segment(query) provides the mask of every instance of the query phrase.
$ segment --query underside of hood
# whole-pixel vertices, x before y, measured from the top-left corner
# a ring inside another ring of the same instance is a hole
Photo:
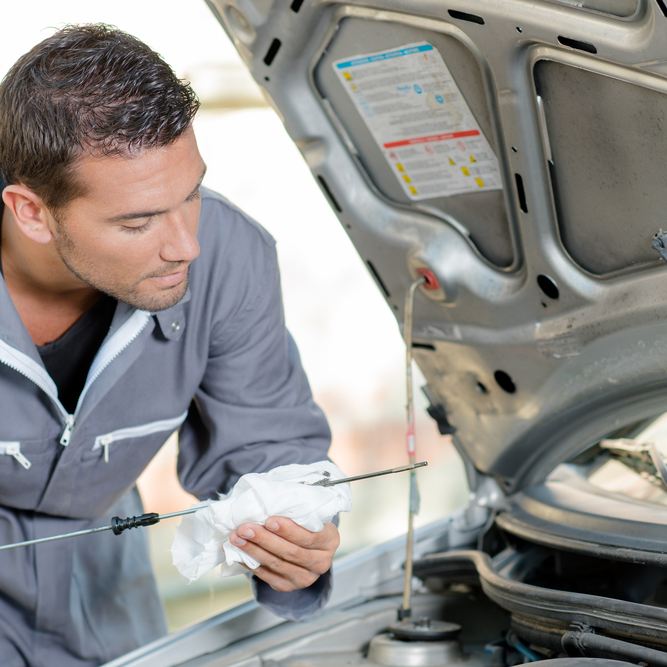
[[[406,291],[421,272],[432,271],[432,283],[418,288],[414,313],[415,357],[427,380],[427,392],[442,431],[453,430],[456,446],[478,471],[493,476],[510,492],[540,482],[554,467],[608,436],[663,411],[667,392],[667,283],[663,255],[667,258],[667,192],[664,166],[667,162],[667,4],[662,0],[465,0],[376,0],[339,2],[332,0],[207,0],[280,116],[400,324]]]

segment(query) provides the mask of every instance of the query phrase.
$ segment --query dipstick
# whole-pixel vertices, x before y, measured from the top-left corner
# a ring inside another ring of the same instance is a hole
[[[149,513],[124,518],[118,517],[112,517],[110,525],[70,532],[52,536],[8,544],[0,546],[0,551],[82,536],[99,533],[111,530],[116,536],[128,529],[153,525],[163,520],[194,513],[205,507],[205,505],[199,505],[191,508],[165,514]],[[406,466],[368,473],[345,478],[331,479],[326,477],[309,485],[327,487],[373,477],[406,471],[428,465],[425,461]]]

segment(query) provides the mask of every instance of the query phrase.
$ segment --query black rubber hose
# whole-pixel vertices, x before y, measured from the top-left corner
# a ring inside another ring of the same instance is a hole
[[[623,658],[633,661],[661,667],[667,667],[667,653],[662,651],[584,631],[569,631],[564,634],[561,641],[562,648],[570,656],[604,657]]]

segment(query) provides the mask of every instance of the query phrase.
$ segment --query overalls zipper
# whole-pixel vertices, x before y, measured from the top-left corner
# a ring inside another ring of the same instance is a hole
[[[104,369],[114,360],[139,336],[150,320],[150,313],[140,310],[136,310],[100,349],[93,362],[87,379],[76,406],[74,414],[69,414],[58,398],[57,387],[45,369],[28,356],[12,347],[0,339],[0,362],[11,368],[25,377],[39,387],[47,395],[58,410],[64,425],[60,440],[61,446],[67,446],[70,442],[75,423],[85,396],[93,382],[97,379]]]
[[[22,466],[27,470],[31,468],[31,463],[26,456],[22,454],[20,447],[20,442],[14,441],[10,441],[6,442],[0,442],[0,455],[7,455],[11,456]]]
[[[140,437],[166,431],[172,432],[184,422],[187,416],[187,411],[175,418],[166,419],[152,422],[141,425],[119,429],[115,431],[96,437],[92,451],[103,448],[104,453],[104,462],[109,463],[109,446],[114,442],[135,437]]]

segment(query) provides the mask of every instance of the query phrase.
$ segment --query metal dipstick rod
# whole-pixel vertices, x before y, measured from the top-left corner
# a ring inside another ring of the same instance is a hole
[[[194,513],[203,507],[197,506],[192,508],[175,512],[160,515],[156,513],[147,513],[140,515],[125,518],[117,517],[112,517],[110,525],[103,526],[91,529],[87,529],[41,538],[15,543],[0,546],[0,551],[6,550],[48,542],[109,531],[110,530],[116,535],[120,534],[124,531],[131,528],[142,527],[153,525],[164,519]]]
[[[412,283],[406,295],[404,313],[404,338],[406,349],[406,407],[407,419],[406,442],[409,463],[413,466],[416,460],[416,443],[412,368],[412,347],[414,296],[417,289],[426,282],[423,276]],[[408,526],[406,544],[406,553],[404,574],[402,607],[399,611],[399,621],[411,616],[412,573],[413,569],[414,534],[414,517],[419,512],[420,499],[414,467],[410,472],[409,491]]]
[[[409,465],[367,473],[345,478],[332,479],[326,478],[310,484],[313,486],[322,486],[327,487],[359,480],[380,476],[408,471],[428,465],[427,461],[412,463]]]
[[[104,532],[111,530],[115,535],[119,535],[127,529],[150,526],[156,524],[162,520],[190,514],[201,510],[206,505],[199,505],[191,508],[165,514],[151,513],[128,517],[112,517],[110,525],[70,532],[52,536],[8,544],[0,546],[0,551],[23,547],[86,535]],[[345,478],[330,479],[326,477],[308,485],[327,487],[368,478],[407,471],[412,471],[416,468],[428,465],[425,461],[409,465]]]

